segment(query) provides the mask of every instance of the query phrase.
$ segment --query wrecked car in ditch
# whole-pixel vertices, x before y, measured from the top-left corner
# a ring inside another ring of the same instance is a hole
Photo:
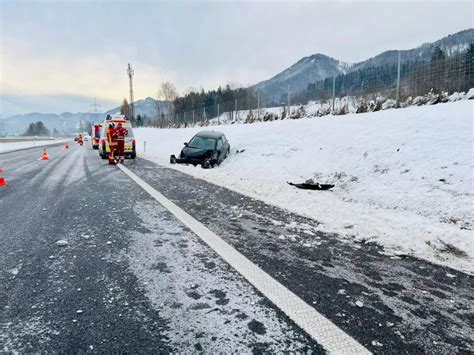
[[[229,154],[230,150],[230,146],[224,134],[220,132],[212,131],[201,131],[194,136],[189,142],[184,143],[185,147],[181,151],[178,159],[175,155],[171,155],[170,159],[170,163],[174,164],[177,163],[191,164],[195,166],[199,164],[204,168],[210,168],[220,164]]]

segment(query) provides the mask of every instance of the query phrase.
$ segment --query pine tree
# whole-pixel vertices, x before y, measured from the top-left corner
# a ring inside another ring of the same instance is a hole
[[[446,56],[443,50],[438,46],[437,45],[434,49],[431,59],[432,62],[434,62],[446,59]]]
[[[445,62],[446,56],[442,49],[438,46],[434,48],[434,50],[431,59],[431,89],[433,89],[435,93],[439,93],[445,89],[446,89],[445,70]]]
[[[465,90],[469,90],[470,88],[474,88],[474,44],[471,43],[464,55],[464,67],[465,83],[464,88],[465,86]]]
[[[43,123],[42,121],[39,121],[35,123],[30,123],[28,128],[26,132],[22,135],[27,136],[46,136],[51,135],[49,131]]]

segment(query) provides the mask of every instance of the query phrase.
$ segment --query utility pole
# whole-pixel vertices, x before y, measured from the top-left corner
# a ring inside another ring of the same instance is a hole
[[[217,121],[219,125],[219,106],[217,102],[218,98],[217,94],[216,92],[215,97],[216,108],[217,116]]]
[[[396,95],[396,106],[398,109],[399,105],[399,101],[400,83],[400,73],[401,57],[401,53],[399,50],[398,55],[397,73],[397,78]]]
[[[238,103],[236,98],[235,103],[235,119],[238,119],[238,113],[237,115],[238,110],[237,112],[238,104],[237,106]]]
[[[94,114],[94,121],[97,117],[98,111],[98,109],[100,106],[101,105],[97,104],[96,97],[94,97],[94,103],[89,106],[91,107]]]
[[[89,106],[91,106],[94,113],[97,114],[99,112],[98,109],[101,105],[97,104],[96,97],[94,97],[94,103]]]
[[[195,111],[193,108],[192,113],[192,117],[193,127],[195,123]]]
[[[260,92],[257,92],[257,118],[260,118]]]
[[[290,114],[290,87],[288,84],[288,95],[287,97],[288,111],[287,115],[289,118]]]
[[[332,110],[334,113],[335,107],[335,81],[336,77],[334,75],[333,78],[333,82],[332,99]]]
[[[133,79],[134,71],[131,66],[129,62],[127,72],[129,78],[130,96],[130,100],[131,116],[133,116],[129,119],[132,121],[134,121],[134,107],[133,88]]]

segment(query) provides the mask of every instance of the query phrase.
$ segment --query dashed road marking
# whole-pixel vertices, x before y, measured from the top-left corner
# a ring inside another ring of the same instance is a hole
[[[119,168],[162,205],[167,209],[179,220],[189,228],[230,265],[236,270],[266,297],[327,351],[336,354],[371,354],[366,348],[305,302],[295,294],[269,275],[214,233],[136,175],[122,165],[118,165]]]

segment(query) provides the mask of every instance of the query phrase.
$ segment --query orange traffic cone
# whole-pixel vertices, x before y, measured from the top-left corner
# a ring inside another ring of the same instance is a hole
[[[0,186],[7,186],[8,184],[4,178],[0,176]],[[4,169],[0,168],[0,173],[4,171],[2,170]]]
[[[43,149],[43,154],[41,160],[49,160],[46,150],[46,148]]]
[[[65,145],[65,149],[69,149],[69,146],[67,142]]]

